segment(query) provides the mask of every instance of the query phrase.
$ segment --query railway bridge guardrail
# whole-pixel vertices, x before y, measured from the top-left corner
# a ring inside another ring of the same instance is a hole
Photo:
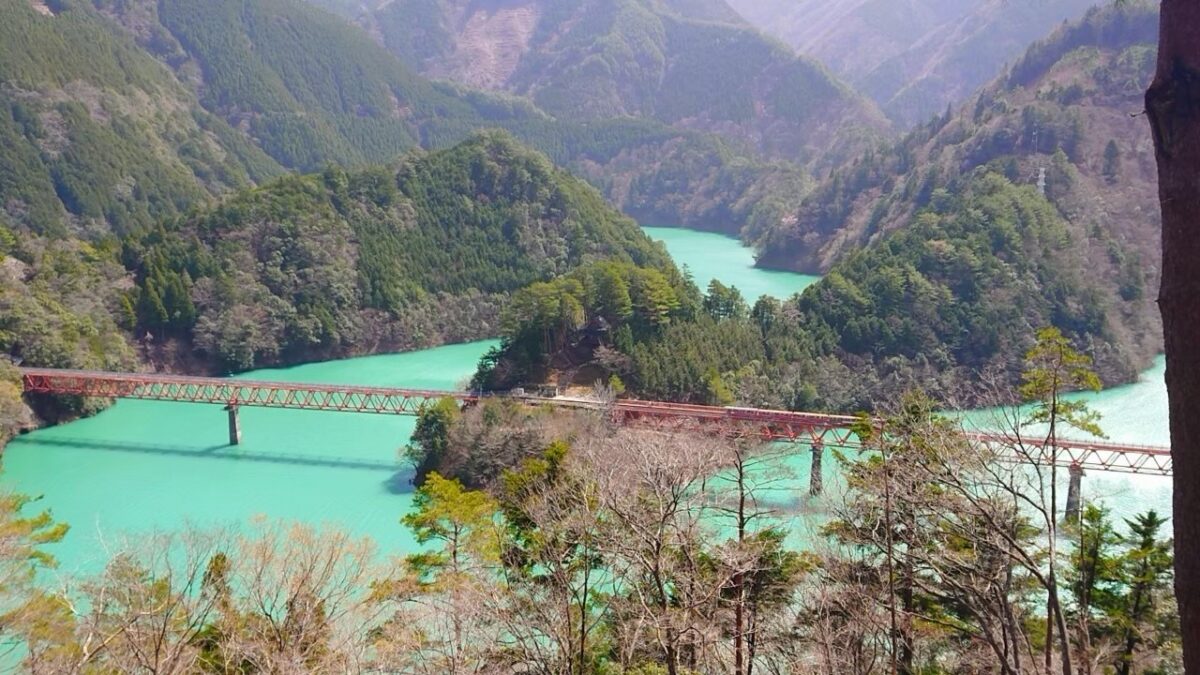
[[[296,383],[222,378],[37,368],[20,368],[26,393],[184,402],[223,405],[228,412],[230,444],[235,445],[242,439],[237,410],[243,406],[288,409],[400,415],[416,415],[424,405],[449,397],[464,406],[477,402],[481,397],[471,393],[382,387]],[[859,447],[860,443],[852,428],[859,418],[813,413],[731,407],[719,407],[621,399],[611,405],[611,413],[619,423],[665,431],[706,433],[808,444],[814,451],[814,463],[824,447]],[[1090,470],[1168,476],[1173,473],[1170,448],[1092,441],[1057,439],[1051,453],[1040,439],[1020,439],[1023,447],[1047,452],[1025,452],[1025,459],[1069,467],[1074,471]],[[600,404],[564,399],[522,398],[530,403],[569,407],[598,408]],[[973,432],[967,435],[976,442],[995,444],[1011,442],[1005,435]]]

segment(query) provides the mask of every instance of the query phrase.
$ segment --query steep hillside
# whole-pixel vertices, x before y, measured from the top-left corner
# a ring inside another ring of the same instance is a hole
[[[599,119],[625,115],[652,118],[681,128],[716,132],[767,155],[810,164],[841,156],[886,125],[874,109],[814,62],[799,58],[751,29],[728,21],[703,20],[692,17],[734,19],[717,3],[591,0],[576,4],[538,0],[471,2],[464,0],[399,0],[392,2],[349,3],[342,0],[321,0],[322,4],[356,20],[391,51],[429,76],[530,97],[542,110],[562,119]]]
[[[738,24],[746,24],[745,19],[725,0],[659,0],[659,4],[667,11],[677,13],[684,17],[701,20]]]
[[[322,11],[295,0],[220,0],[202,5],[182,0],[94,0],[97,5],[197,92],[204,107],[239,129],[286,168],[314,171],[330,162],[348,165],[385,162],[415,146],[460,141],[471,129],[545,117],[529,104],[436,85],[409,70],[361,32]]]
[[[280,166],[219,118],[206,112],[195,96],[164,67],[85,5],[55,10],[31,0],[0,0],[0,148],[0,223],[56,236],[123,232],[152,223],[156,218],[183,212],[190,204],[281,172]]]
[[[194,348],[209,365],[235,369],[422,346],[494,336],[499,308],[509,292],[533,282],[552,278],[594,259],[616,259],[671,269],[670,259],[629,220],[612,210],[595,190],[504,135],[493,131],[446,150],[405,158],[397,168],[348,172],[332,167],[320,175],[287,177],[234,197],[218,207],[191,215],[128,243],[123,257],[139,279],[132,303],[139,331],[174,339],[187,352]]]
[[[129,370],[140,367],[202,373],[428,346],[494,336],[499,331],[498,316],[510,293],[533,282],[549,280],[599,260],[646,266],[676,280],[683,279],[663,249],[644,235],[634,222],[609,207],[596,190],[500,132],[487,132],[446,150],[410,154],[393,166],[348,171],[332,166],[321,174],[284,176],[129,236],[121,244],[109,237],[99,244],[39,235],[0,221],[0,446],[14,432],[35,422],[12,382],[8,360],[35,366]],[[50,421],[90,411],[98,400],[31,400],[39,417]]]
[[[1018,57],[1030,43],[1047,35],[1062,22],[1079,18],[1096,0],[747,0],[730,0],[730,4],[753,24],[793,46],[800,53],[817,59],[874,99],[894,121],[907,128],[923,122],[961,100],[992,78],[1006,63]]]
[[[555,120],[525,100],[448,83],[433,83],[415,74],[359,30],[297,0],[224,0],[199,7],[176,0],[102,0],[49,7],[24,0],[2,0],[8,21],[0,28],[0,216],[13,226],[58,236],[98,237],[148,227],[158,219],[290,170],[316,171],[331,163],[362,165],[389,161],[414,147],[447,148],[482,128],[502,127],[593,182],[624,209],[662,222],[738,233],[759,215],[758,202],[795,206],[808,184],[795,166],[759,162],[747,148],[653,120],[628,118],[574,122]]]
[[[866,250],[854,252],[837,263],[825,278],[788,301],[762,297],[751,307],[737,290],[713,282],[702,299],[694,287],[681,287],[631,266],[603,265],[583,269],[549,284],[536,284],[518,293],[504,311],[502,346],[485,357],[474,382],[481,387],[502,389],[565,374],[583,385],[606,380],[635,397],[711,404],[851,412],[874,410],[913,388],[922,388],[948,405],[974,407],[996,403],[998,394],[1018,387],[1025,355],[1040,328],[1052,325],[1094,357],[1097,369],[1108,384],[1127,382],[1144,363],[1140,344],[1125,329],[1124,308],[1108,302],[1104,280],[1088,274],[1088,254],[1057,210],[1032,187],[1015,185],[998,173],[979,168],[963,178],[954,194],[945,193],[910,223]]]
[[[1121,326],[1132,334],[1124,342],[1153,350],[1157,323],[1150,298],[1157,283],[1158,216],[1153,151],[1143,120],[1136,116],[1153,68],[1157,25],[1156,8],[1148,3],[1091,11],[1083,21],[1066,27],[1032,48],[1006,73],[953,114],[930,122],[896,144],[867,154],[832,174],[806,199],[803,207],[763,239],[762,262],[809,271],[825,271],[854,248],[871,245],[958,191],[974,168],[987,165],[1020,184],[1035,185],[1044,171],[1046,196],[1069,222],[1075,248],[1087,253],[1086,273],[1108,290],[1105,301],[1122,312]]]

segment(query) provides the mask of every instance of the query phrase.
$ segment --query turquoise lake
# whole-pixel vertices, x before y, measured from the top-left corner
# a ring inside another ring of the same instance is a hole
[[[241,409],[244,443],[228,447],[225,413],[216,406],[122,400],[96,417],[25,435],[10,443],[4,455],[3,485],[41,498],[38,504],[72,527],[65,541],[52,547],[64,573],[95,571],[109,556],[122,534],[175,529],[188,522],[202,526],[244,523],[256,516],[332,524],[375,539],[383,551],[398,554],[415,549],[415,542],[398,520],[411,508],[411,477],[398,458],[413,429],[413,418],[246,408]],[[401,354],[369,357],[248,373],[244,377],[318,383],[339,383],[447,390],[460,389],[492,342],[479,342]],[[739,288],[750,302],[763,293],[787,297],[815,282],[815,277],[754,269],[752,252],[726,236],[669,228],[645,228],[649,235],[664,242],[679,264],[686,265],[702,287],[713,277]],[[1104,426],[1112,439],[1166,445],[1167,411],[1161,358],[1139,383],[1088,397],[1104,415]],[[1085,494],[1105,498],[1121,516],[1152,507],[1170,513],[1170,481],[1162,478],[1110,475],[1087,477]],[[793,460],[795,488],[780,492],[779,507],[799,520],[818,505],[807,503],[807,453]],[[826,472],[831,475],[835,463],[827,457]]]

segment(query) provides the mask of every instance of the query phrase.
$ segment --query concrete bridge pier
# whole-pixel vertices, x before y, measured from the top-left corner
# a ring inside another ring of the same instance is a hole
[[[1068,523],[1079,523],[1081,512],[1081,486],[1084,473],[1083,467],[1077,464],[1072,464],[1069,468],[1069,481],[1065,512],[1065,521]]]
[[[817,497],[821,495],[823,491],[822,463],[823,459],[823,444],[821,440],[817,440],[812,443],[811,447],[812,457],[810,479],[810,496]]]
[[[238,412],[238,406],[231,404],[225,407],[228,414],[228,423],[229,445],[235,446],[240,444],[242,437]]]

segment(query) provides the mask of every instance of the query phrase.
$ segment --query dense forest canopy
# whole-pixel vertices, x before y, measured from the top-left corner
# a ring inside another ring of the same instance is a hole
[[[1118,337],[1120,314],[1106,301],[1103,289],[1089,278],[1074,235],[1057,210],[1032,187],[1015,185],[1001,174],[981,169],[938,191],[912,221],[876,245],[845,257],[821,280],[791,300],[743,299],[737,291],[715,282],[701,301],[696,288],[662,289],[660,301],[638,300],[637,270],[597,268],[521,291],[506,309],[504,346],[485,361],[477,380],[486,387],[506,388],[559,371],[558,362],[580,363],[582,347],[588,368],[575,367],[566,378],[618,378],[628,393],[642,398],[853,412],[876,407],[916,385],[953,404],[978,404],[993,394],[983,384],[1015,383],[1023,354],[1038,326],[1055,326],[1094,353],[1098,369],[1110,383],[1133,377],[1140,365],[1136,351]],[[596,333],[597,320],[606,328]]]
[[[629,219],[611,208],[596,190],[502,132],[486,132],[447,150],[406,155],[391,166],[352,170],[331,166],[318,175],[280,177],[209,207],[194,206],[188,214],[133,229],[121,239],[106,238],[100,244],[54,239],[0,224],[0,349],[11,358],[30,366],[132,370],[141,362],[153,368],[221,372],[485,338],[499,333],[499,314],[509,294],[532,282],[545,281],[601,259],[650,266],[678,275],[668,256]],[[42,416],[51,419],[96,409],[102,401],[35,401]],[[30,425],[31,417],[5,415],[6,433]],[[24,411],[16,395],[7,404]]]
[[[553,167],[547,159],[498,132],[483,134],[450,149],[404,158],[397,167],[348,172],[333,166],[320,175],[282,178],[216,207],[149,231],[126,245],[124,259],[140,280],[133,303],[138,326],[164,336],[180,336],[222,367],[240,370],[268,364],[433,344],[452,339],[481,338],[494,333],[498,309],[508,293],[530,283],[554,277],[596,258],[669,266],[669,260],[626,218],[613,211],[593,188]]]
[[[415,147],[434,149],[452,146],[481,129],[501,126],[589,180],[619,206],[646,216],[737,234],[747,224],[768,218],[756,202],[768,197],[772,214],[796,207],[808,183],[804,169],[791,162],[767,162],[739,139],[670,125],[651,116],[603,118],[555,118],[526,99],[425,79],[354,27],[298,0],[223,1],[201,11],[190,3],[133,0],[56,3],[54,8],[26,0],[5,0],[5,38],[0,53],[0,137],[6,139],[0,154],[0,209],[7,220],[38,231],[94,237],[147,225],[288,171],[316,172],[329,163],[356,166],[384,163]]]
[[[859,248],[871,248],[919,220],[916,215],[946,191],[956,195],[966,176],[982,167],[1004,174],[1011,182],[1043,186],[1045,196],[1062,217],[1077,250],[1086,260],[1077,270],[1097,293],[1095,303],[1111,313],[1109,345],[1125,355],[1118,358],[1143,367],[1160,348],[1159,324],[1151,301],[1158,282],[1157,243],[1160,225],[1157,213],[1154,163],[1138,119],[1130,112],[1139,109],[1141,93],[1153,63],[1157,10],[1151,3],[1124,3],[1118,6],[1099,8],[1034,45],[1011,68],[958,109],[947,110],[896,143],[865,154],[828,175],[806,198],[801,208],[759,237],[760,261],[810,272],[829,271]],[[1132,371],[1101,365],[1106,381],[1118,381]],[[1101,345],[1095,355],[1104,364],[1106,346]]]

